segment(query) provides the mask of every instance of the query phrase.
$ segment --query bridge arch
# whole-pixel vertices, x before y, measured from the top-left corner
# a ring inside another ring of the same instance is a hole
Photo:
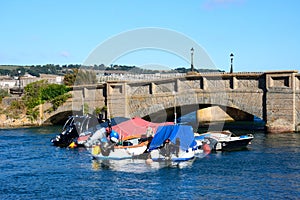
[[[62,125],[65,123],[69,116],[72,116],[74,114],[72,110],[68,110],[68,111],[59,112],[46,119],[43,123],[45,124],[49,124]]]
[[[262,105],[263,93],[256,93],[256,95],[251,94],[239,93],[227,93],[226,95],[222,94],[221,95],[217,94],[204,95],[201,92],[197,93],[192,93],[188,94],[185,92],[181,94],[179,92],[175,95],[170,93],[166,93],[158,95],[152,96],[132,96],[128,102],[130,102],[128,107],[132,112],[130,117],[137,116],[146,118],[152,121],[173,121],[175,109],[178,116],[179,117],[191,112],[199,110],[207,107],[218,106],[223,110],[229,115],[236,120],[250,119],[253,115],[263,119],[263,112]],[[250,99],[249,96],[253,96]]]

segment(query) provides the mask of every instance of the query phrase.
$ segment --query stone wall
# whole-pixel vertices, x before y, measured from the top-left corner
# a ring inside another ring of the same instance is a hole
[[[295,131],[296,127],[296,108],[295,89],[296,84],[295,77],[296,71],[281,71],[279,72],[272,72],[266,73],[266,97],[265,104],[267,128],[269,132],[288,132]]]
[[[296,74],[295,77],[295,114],[296,122],[295,120],[296,127],[296,131],[300,131],[300,75],[298,74]]]

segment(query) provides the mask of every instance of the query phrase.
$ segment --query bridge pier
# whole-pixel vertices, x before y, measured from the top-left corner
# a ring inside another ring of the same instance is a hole
[[[266,83],[264,107],[266,126],[268,132],[290,132],[297,131],[297,127],[299,126],[299,119],[297,120],[297,114],[296,112],[299,108],[299,90],[298,93],[298,98],[296,98],[296,89],[299,89],[299,76],[296,77],[297,71],[279,71],[275,72],[269,72],[265,73],[266,79]]]
[[[107,114],[109,118],[118,117],[122,116],[123,117],[129,117],[127,113],[127,107],[126,109],[127,104],[126,95],[126,83],[123,81],[111,81],[106,83],[106,92],[107,90],[106,98]]]

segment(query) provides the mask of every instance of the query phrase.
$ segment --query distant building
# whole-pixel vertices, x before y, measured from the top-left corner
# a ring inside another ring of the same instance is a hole
[[[23,88],[30,83],[42,80],[46,80],[51,84],[55,83],[56,84],[62,84],[63,82],[63,76],[51,75],[45,74],[41,74],[40,77],[36,77],[26,73],[25,75],[20,77],[20,81],[18,76],[13,78],[9,76],[0,76],[0,88],[3,89],[10,90],[11,95],[12,94],[16,94],[21,95],[22,91],[23,93]]]
[[[3,89],[8,89],[13,87],[16,86],[16,80],[15,80],[8,76],[0,76],[0,88]]]

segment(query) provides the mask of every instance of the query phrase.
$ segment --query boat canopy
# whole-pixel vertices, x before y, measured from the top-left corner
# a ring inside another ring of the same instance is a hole
[[[111,119],[110,118],[110,122],[111,126],[114,126],[128,120],[130,120],[129,118],[121,117],[115,117]],[[108,121],[104,121],[106,122],[103,122],[98,125],[98,129],[101,127],[107,128],[109,126],[109,122]]]
[[[191,147],[194,147],[196,144],[192,127],[187,125],[165,125],[167,126],[162,126],[158,127],[157,131],[154,137],[151,142],[149,149],[152,150],[161,147],[167,139],[169,139],[171,143],[175,144],[179,141],[179,145],[182,150],[187,150]]]
[[[173,122],[156,123],[150,122],[140,118],[136,117],[129,120],[123,122],[116,125],[112,126],[112,129],[118,133],[122,138],[129,136],[140,136],[147,133],[147,129],[148,131],[150,127],[152,131],[154,134],[159,126],[174,124]]]

